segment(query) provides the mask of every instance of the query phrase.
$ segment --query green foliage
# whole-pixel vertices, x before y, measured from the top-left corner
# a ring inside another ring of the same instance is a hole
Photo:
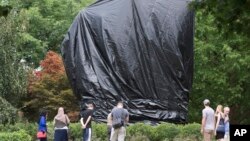
[[[194,77],[193,88],[190,96],[189,115],[189,122],[200,122],[201,118],[201,111],[203,107],[202,101],[206,98],[210,99],[212,105],[211,106],[215,108],[218,104],[220,104],[231,107],[231,115],[230,113],[231,123],[237,123],[246,124],[250,122],[249,118],[246,118],[250,113],[245,111],[250,111],[250,106],[249,102],[248,102],[250,98],[249,93],[250,89],[249,85],[250,73],[249,75],[250,68],[250,64],[248,63],[250,59],[250,52],[249,47],[250,43],[245,35],[241,35],[235,32],[233,32],[225,38],[225,33],[223,29],[219,31],[214,23],[216,19],[213,14],[204,14],[205,11],[200,10],[196,13],[195,58],[195,64]],[[237,116],[242,115],[243,111],[245,116]]]
[[[196,140],[198,141],[202,140],[200,132],[201,125],[196,123],[191,123],[193,124],[186,124],[185,126],[181,126],[178,128],[182,128],[180,130],[181,132],[179,136],[181,136],[181,138],[184,138],[189,136],[192,135],[191,137]]]
[[[78,139],[82,137],[82,131],[81,124],[79,123],[74,123],[70,124],[70,129],[69,127],[70,131],[70,136],[74,137]]]
[[[192,135],[188,135],[188,136],[183,137],[185,136],[179,137],[179,136],[173,139],[173,141],[202,141],[202,138],[200,138],[202,137],[198,138]],[[212,139],[212,141],[215,141],[215,139]],[[163,140],[166,141],[170,141],[168,140]]]
[[[25,64],[20,62],[21,58],[18,57],[17,48],[18,44],[16,42],[19,38],[20,36],[16,34],[17,32],[22,31],[23,31],[22,26],[26,25],[24,24],[26,23],[17,23],[16,19],[16,13],[12,12],[8,17],[4,18],[5,17],[0,17],[0,55],[0,63],[1,61],[0,68],[0,96],[8,101],[13,105],[16,106],[20,104],[19,101],[26,93],[27,79],[27,72],[28,68]]]
[[[2,125],[0,123],[0,133],[3,132],[17,132],[21,130],[25,130],[25,131],[28,135],[34,139],[36,138],[36,134],[38,126],[36,123],[18,123],[14,124],[10,124]]]
[[[155,126],[151,126],[146,124],[139,123],[137,123],[127,127],[127,131],[126,140],[129,141],[192,141],[200,141],[201,139],[200,128],[200,124],[193,123],[193,124],[182,125],[178,125],[167,123],[163,123],[159,125]],[[5,132],[5,133],[16,132],[20,131],[21,129],[25,130],[25,133],[29,135],[33,140],[37,139],[35,135],[37,130],[38,125],[35,123],[19,123],[15,125],[5,125],[7,126],[0,125],[0,133]],[[106,141],[108,137],[107,136],[107,125],[103,123],[94,123],[93,121],[92,128],[92,140],[97,141]],[[79,122],[77,123],[71,123],[70,126],[70,133],[71,137],[73,137],[77,140],[81,140],[82,135],[82,131],[80,123]],[[54,135],[54,131],[53,126],[51,122],[48,122],[48,138],[49,140],[53,140]]]
[[[222,104],[231,108],[230,121],[236,124],[249,124],[250,121],[248,117],[250,113],[249,95],[250,89],[249,85],[250,73],[249,75],[250,67],[249,61],[250,59],[250,52],[249,48],[250,44],[249,38],[250,34],[249,30],[250,30],[249,22],[250,18],[249,1],[243,0],[244,1],[232,0],[219,2],[214,0],[209,1],[202,1],[194,4],[197,10],[196,18],[195,57],[195,70],[193,90],[190,99],[190,113],[189,111],[190,122],[196,121],[197,123],[201,118],[201,110],[197,110],[203,108],[202,101],[205,98],[209,98],[211,101],[214,108],[219,104]],[[244,116],[237,116],[242,115]]]
[[[40,60],[44,57],[45,53],[49,50],[53,50],[59,52],[59,48],[65,34],[72,22],[77,13],[83,8],[92,2],[94,0],[86,0],[82,1],[74,0],[0,0],[0,18],[3,14],[3,16],[13,17],[13,15],[9,14],[12,9],[12,13],[16,13],[15,18],[17,23],[26,23],[26,25],[21,27],[26,30],[21,31],[17,31],[12,34],[19,35],[20,39],[15,41],[18,45],[16,49],[18,54],[20,58],[24,58],[31,65],[38,66]]]
[[[143,135],[134,135],[130,137],[126,137],[126,140],[129,141],[150,141],[147,136]]]
[[[0,112],[1,110],[0,115],[0,124],[5,124],[14,123],[16,121],[17,109],[15,108],[8,102],[4,99],[0,97]]]
[[[59,52],[60,45],[64,37],[64,35],[67,31],[77,13],[83,8],[93,1],[91,0],[78,1],[76,0],[27,0],[21,1],[23,0],[17,0],[17,2],[13,3],[13,7],[17,7],[17,9],[25,13],[25,18],[20,16],[18,17],[20,21],[25,21],[29,24],[24,28],[26,28],[26,32],[21,32],[22,37],[19,42],[19,51],[22,58],[26,58],[27,61],[35,64],[33,65],[38,66],[39,62],[45,55],[46,51],[51,50]]]
[[[32,139],[30,135],[25,132],[27,131],[21,130],[13,132],[9,133],[11,132],[0,132],[0,137],[1,141],[32,141]]]
[[[166,123],[162,123],[156,127],[156,137],[159,137],[155,140],[162,140],[167,139],[172,140],[179,134],[180,130],[175,124]]]
[[[92,122],[92,130],[94,133],[95,137],[101,140],[102,141],[104,141],[108,139],[107,134],[108,133],[107,130],[107,125],[105,124],[97,124]]]
[[[0,123],[0,133],[4,132],[8,133],[11,132],[11,133],[15,132],[19,132],[20,130],[24,130],[26,134],[27,134],[33,139],[31,140],[36,140],[36,135],[38,127],[38,124],[36,123],[30,123],[26,122],[28,123],[17,123],[13,125],[14,124],[1,125]],[[47,123],[48,132],[47,136],[48,140],[53,140],[54,134],[54,128],[52,123],[50,122]]]
[[[142,123],[137,123],[133,125],[132,125],[127,128],[127,134],[128,138],[135,138],[132,136],[136,136],[147,135],[150,137],[154,136],[155,135],[151,135],[155,133],[154,130],[155,132],[155,128],[153,128],[149,125]],[[152,139],[154,138],[149,138]]]
[[[25,96],[26,92],[27,81],[26,77],[28,67],[27,69],[25,65],[26,64],[21,63],[16,50],[17,45],[15,41],[16,40],[18,40],[19,36],[14,34],[18,31],[22,31],[21,26],[22,28],[23,23],[16,23],[15,14],[16,13],[10,13],[10,17],[3,18],[5,17],[0,17],[0,55],[0,63],[1,61],[0,68],[0,107],[1,111],[0,116],[0,123],[13,123],[16,119],[16,114],[17,110],[12,105],[16,106],[20,105],[20,99]]]
[[[128,140],[132,140],[136,139],[140,140],[143,139],[153,141],[160,141],[169,140],[171,141],[180,136],[183,137],[185,137],[181,135],[183,134],[181,133],[185,133],[186,126],[185,129],[184,126],[180,125],[173,124],[169,123],[162,123],[156,126],[151,126],[147,124],[139,123],[137,123],[128,127],[127,128],[127,136]],[[190,135],[194,133],[197,134],[197,133],[191,131],[195,131],[200,129],[200,127],[192,126],[190,129]],[[200,133],[199,130],[198,133]],[[187,126],[189,125],[185,125]],[[192,128],[194,129],[191,129]]]
[[[198,0],[200,1],[195,1],[193,2],[193,6],[198,10],[204,10],[205,14],[208,15],[213,15],[215,19],[214,23],[218,29],[223,30],[224,30],[226,34],[231,34],[235,32],[245,35],[249,37],[250,37],[250,9],[250,1],[248,0],[227,0],[223,1],[213,0]]]

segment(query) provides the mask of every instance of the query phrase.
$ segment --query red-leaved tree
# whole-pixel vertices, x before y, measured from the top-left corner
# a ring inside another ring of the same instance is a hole
[[[58,107],[64,107],[68,112],[70,116],[73,113],[78,113],[79,109],[77,100],[72,91],[70,85],[66,76],[64,67],[61,56],[53,51],[49,51],[46,55],[44,60],[40,61],[40,65],[42,69],[38,72],[33,73],[30,76],[29,93],[25,101],[22,109],[25,112],[29,119],[36,120],[39,114],[39,110],[43,108],[47,109],[49,112],[49,119],[52,119],[56,114]],[[79,115],[73,114],[72,118],[75,118]],[[77,120],[76,118],[71,120]]]
[[[48,75],[54,79],[59,79],[57,78],[63,75],[65,75],[65,71],[61,56],[58,54],[52,51],[48,51],[50,52],[47,52],[45,59],[40,62],[40,65],[42,68],[41,74],[44,75]]]

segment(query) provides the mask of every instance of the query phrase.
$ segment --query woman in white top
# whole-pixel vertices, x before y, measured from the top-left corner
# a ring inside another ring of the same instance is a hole
[[[70,122],[69,118],[68,117],[64,112],[64,110],[61,106],[58,110],[58,112],[56,116],[54,117],[54,121],[53,121],[55,132],[54,137],[54,141],[68,141],[68,126]]]

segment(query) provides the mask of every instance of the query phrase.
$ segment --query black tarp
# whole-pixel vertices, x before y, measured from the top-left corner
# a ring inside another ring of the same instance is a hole
[[[188,109],[188,98],[192,83],[193,69],[193,50],[194,18],[194,12],[188,9],[188,0],[102,0],[95,3],[83,10],[79,12],[68,31],[62,44],[62,54],[65,66],[66,72],[75,94],[84,102],[91,100],[96,104],[95,118],[98,120],[105,120],[108,113],[116,104],[120,100],[125,101],[125,106],[129,111],[131,120],[136,120],[166,121],[171,122],[186,122]]]

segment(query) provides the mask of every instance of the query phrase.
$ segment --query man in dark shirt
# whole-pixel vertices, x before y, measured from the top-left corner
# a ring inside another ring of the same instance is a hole
[[[123,104],[122,102],[118,102],[117,106],[113,109],[112,109],[111,113],[112,119],[112,125],[113,127],[111,132],[111,136],[110,140],[113,141],[124,141],[125,139],[126,134],[126,130],[125,125],[128,123],[129,119],[129,114],[127,110],[123,108]],[[120,125],[118,124],[121,123]]]
[[[82,126],[83,132],[83,141],[91,141],[91,132],[92,132],[91,128],[91,124],[93,112],[94,107],[93,103],[88,103],[87,105],[87,109],[85,110],[81,116],[81,117],[80,121]]]

